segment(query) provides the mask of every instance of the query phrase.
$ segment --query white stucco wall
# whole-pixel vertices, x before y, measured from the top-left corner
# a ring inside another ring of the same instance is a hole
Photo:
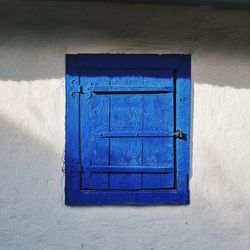
[[[159,249],[250,249],[250,10],[230,10],[152,5],[84,3],[76,2],[0,1],[0,204],[0,249]],[[191,202],[189,206],[127,206],[65,207],[64,202],[64,177],[61,170],[63,165],[64,139],[65,89],[64,91],[65,53],[179,53],[192,54],[192,148],[191,152],[192,164],[190,184]]]

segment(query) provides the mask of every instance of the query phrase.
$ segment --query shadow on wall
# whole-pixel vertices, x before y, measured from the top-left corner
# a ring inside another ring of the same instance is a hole
[[[0,6],[0,54],[0,87],[6,97],[1,99],[0,138],[0,192],[1,220],[4,244],[22,244],[17,249],[24,248],[29,249],[31,241],[36,242],[43,249],[56,244],[64,249],[73,249],[72,244],[80,243],[81,239],[99,245],[107,244],[120,248],[119,244],[126,235],[127,242],[137,243],[139,238],[144,243],[166,245],[170,248],[176,248],[176,232],[179,236],[179,241],[183,249],[194,249],[194,242],[207,244],[209,249],[236,247],[249,249],[249,224],[247,218],[249,211],[248,173],[245,166],[249,164],[249,140],[247,136],[249,111],[247,106],[248,92],[239,90],[249,88],[250,70],[250,12],[246,10],[237,11],[155,5],[85,3],[78,1],[53,1],[32,3],[32,1],[1,1]],[[64,107],[60,109],[61,102],[55,99],[64,98],[64,89],[56,82],[64,78],[65,70],[65,54],[70,53],[168,53],[192,54],[192,79],[196,86],[195,107],[195,169],[191,183],[191,205],[184,207],[154,207],[154,213],[150,207],[119,207],[119,211],[102,208],[79,208],[63,209],[64,184],[61,170],[62,162],[64,127]],[[119,237],[112,237],[112,232],[120,233]],[[30,131],[37,125],[39,132]],[[90,227],[97,226],[99,234]],[[58,85],[61,92],[55,96]],[[229,91],[223,92],[226,87],[231,87]],[[240,113],[231,111],[240,109]],[[58,134],[53,137],[58,129]]]
[[[23,213],[27,213],[31,215],[34,208],[43,207],[46,212],[51,202],[59,202],[62,206],[64,198],[64,183],[61,183],[63,176],[61,167],[63,166],[63,162],[62,155],[58,154],[50,143],[41,139],[43,133],[33,135],[29,128],[29,123],[26,129],[22,121],[20,122],[9,121],[7,118],[0,116],[0,153],[0,164],[1,168],[0,183],[1,196],[0,200],[1,206],[4,206],[3,211],[21,210],[19,217]],[[50,191],[54,189],[54,193]]]
[[[183,7],[184,8],[162,5],[152,5],[103,3],[59,2],[22,2],[14,4],[5,2],[0,4],[1,10],[0,29],[1,33],[0,46],[1,55],[0,62],[0,80],[26,81],[63,78],[65,70],[65,53],[167,53],[192,54],[192,78],[197,83],[207,83],[220,86],[230,86],[236,88],[249,88],[250,48],[250,10],[236,10],[232,11],[219,9]]]
[[[203,190],[210,186],[206,178],[201,180],[203,184],[193,189],[191,206],[178,207],[168,206],[155,206],[152,214],[152,207],[139,206],[131,207],[126,206],[98,207],[78,207],[67,209],[62,209],[63,205],[61,185],[60,184],[62,176],[60,165],[59,156],[50,145],[1,116],[0,123],[0,152],[6,152],[0,156],[1,173],[0,177],[1,203],[1,222],[6,233],[2,239],[2,246],[17,246],[14,248],[30,248],[32,243],[41,248],[62,249],[70,249],[77,244],[80,246],[82,241],[89,246],[89,244],[102,245],[104,241],[108,250],[111,245],[116,249],[121,245],[120,240],[126,237],[128,245],[134,243],[152,244],[159,248],[165,243],[172,247],[176,246],[176,232],[181,232],[178,241],[179,249],[193,248],[194,244],[201,244],[205,246],[238,246],[239,242],[233,239],[240,239],[240,245],[246,250],[249,243],[247,217],[249,213],[249,200],[241,191],[240,183],[236,183],[228,193],[227,187],[232,187],[229,180],[223,181],[215,179],[216,185],[210,190]],[[207,169],[205,174],[212,178],[218,176],[214,171]],[[96,228],[102,233],[93,242],[93,238],[96,234]],[[237,195],[238,199],[232,199],[232,195]],[[220,167],[219,160],[215,166]],[[115,233],[116,237],[109,237]],[[223,192],[224,198],[220,199]],[[163,233],[152,233],[159,231]],[[226,240],[230,237],[230,241]]]
[[[1,197],[1,204],[11,205],[18,209],[18,202],[25,203],[29,200],[30,206],[37,206],[49,204],[51,202],[63,205],[62,195],[64,195],[64,182],[62,189],[59,189],[59,184],[62,180],[63,176],[62,170],[63,164],[63,157],[57,153],[52,145],[26,129],[20,124],[15,123],[2,116],[0,118],[0,152],[6,152],[0,155],[0,163],[1,169],[0,184],[5,193]],[[216,172],[214,168],[207,169],[199,168],[196,172],[205,171],[207,175],[211,175],[211,177],[199,181],[209,187],[209,183],[205,182],[214,179],[214,187],[207,191],[207,196],[197,197],[195,199],[199,198],[199,203],[201,198],[208,202],[214,197],[222,192],[229,198],[234,194],[238,196],[239,200],[231,200],[227,207],[223,203],[227,200],[220,200],[220,205],[224,206],[224,212],[231,208],[230,204],[236,202],[243,210],[245,205],[249,207],[248,200],[250,199],[247,190],[242,190],[241,182],[235,182],[232,187],[231,180],[226,180],[227,177],[222,167],[224,167],[220,161],[219,152],[214,148],[203,148],[203,157],[204,161],[209,161],[211,166],[216,166]],[[209,155],[210,152],[218,158],[213,160]],[[227,188],[235,188],[227,193]],[[57,192],[51,194],[51,190],[56,190]],[[232,170],[238,171],[238,169],[229,168]],[[196,188],[194,192],[200,191]],[[214,206],[219,205],[217,202]],[[224,178],[225,180],[218,180]]]

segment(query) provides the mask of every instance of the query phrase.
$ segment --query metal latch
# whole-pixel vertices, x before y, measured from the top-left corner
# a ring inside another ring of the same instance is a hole
[[[174,134],[175,137],[180,139],[184,139],[185,137],[185,135],[182,130],[176,130],[176,132]]]

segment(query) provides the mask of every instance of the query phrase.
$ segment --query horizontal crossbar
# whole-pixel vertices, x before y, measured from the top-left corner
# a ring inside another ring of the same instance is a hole
[[[124,86],[111,86],[107,85],[109,86],[93,86],[86,90],[97,94],[105,93],[106,94],[125,93],[170,93],[174,92],[174,88],[172,87],[142,87],[138,86],[138,87],[133,86],[133,87],[122,85]],[[85,92],[85,89],[83,85],[84,90],[82,91]]]
[[[99,136],[103,138],[114,138],[131,137],[172,137],[176,136],[176,133],[171,133],[163,131],[111,131],[113,132],[103,131],[105,132],[100,132]]]
[[[174,168],[173,167],[159,166],[117,166],[99,165],[92,165],[89,170],[92,172],[97,173],[124,173],[122,172],[131,173],[172,173],[174,172]]]

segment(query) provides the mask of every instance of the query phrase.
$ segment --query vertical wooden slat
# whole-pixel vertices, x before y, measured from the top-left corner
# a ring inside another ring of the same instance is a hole
[[[184,131],[185,135],[185,140],[176,140],[176,170],[177,168],[176,179],[177,181],[176,188],[178,192],[182,193],[183,199],[186,199],[187,204],[189,201],[189,191],[188,187],[189,175],[189,169],[190,159],[189,157],[190,153],[189,149],[190,145],[190,118],[191,90],[191,57],[189,56],[178,57],[178,64],[176,74],[176,127]]]
[[[79,135],[80,131],[79,122],[79,94],[72,95],[72,90],[74,89],[74,85],[79,85],[79,78],[77,70],[76,57],[73,55],[67,55],[66,58],[66,134],[65,157],[65,173],[66,171],[65,180],[65,204],[69,204],[68,205],[77,203],[79,197],[81,180],[80,176],[80,172],[72,171],[79,166],[81,162],[80,155],[80,148]]]
[[[144,130],[158,131],[165,130],[169,131],[174,132],[173,124],[174,120],[173,93],[165,93],[167,94],[162,94],[144,95]],[[173,145],[174,137],[170,137],[168,138],[144,138],[143,157],[145,165],[169,165],[174,166],[174,150]],[[144,76],[144,86],[151,87],[173,87],[173,76],[171,71],[156,71],[145,71]],[[173,187],[174,183],[174,174],[143,174],[143,189],[168,188]]]
[[[108,159],[109,155],[108,148],[108,139],[103,139],[98,136],[98,131],[108,130],[109,126],[109,97],[106,95],[95,95],[81,94],[81,125],[82,151],[83,167],[85,171],[82,174],[82,189],[108,189],[108,174],[100,173],[92,173],[88,170],[93,165],[108,165],[109,160]],[[110,79],[108,75],[103,73],[101,70],[81,70],[81,83],[84,87],[86,89],[92,86],[100,86],[109,84]]]
[[[110,127],[112,131],[118,131],[123,130],[127,131],[140,130],[142,126],[142,94],[120,94],[118,95],[112,95],[111,100],[111,121]],[[141,165],[142,159],[142,153],[141,149],[142,139],[134,138],[110,138],[110,165],[135,165]],[[141,174],[128,173],[124,174],[116,173],[118,174],[110,174],[110,189],[141,189]],[[143,86],[143,79],[139,72],[134,70],[117,70],[112,72],[112,86],[118,85],[131,86]]]

